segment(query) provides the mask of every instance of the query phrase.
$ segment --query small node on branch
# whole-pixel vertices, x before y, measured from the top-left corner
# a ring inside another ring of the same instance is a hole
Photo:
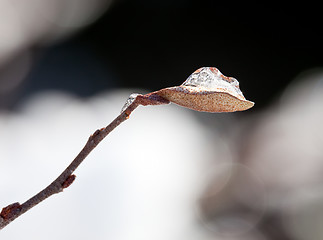
[[[93,138],[100,134],[101,131],[105,129],[103,128],[99,129],[97,129],[91,136],[91,138]]]
[[[4,220],[10,219],[11,218],[15,215],[20,211],[22,207],[21,207],[20,203],[16,202],[16,203],[11,204],[6,207],[3,208],[0,214],[0,217]]]
[[[74,181],[76,177],[77,176],[73,174],[71,175],[66,179],[62,185],[62,187],[63,189],[69,187]]]

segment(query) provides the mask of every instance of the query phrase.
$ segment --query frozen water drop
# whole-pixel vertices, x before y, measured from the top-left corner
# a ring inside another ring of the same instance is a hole
[[[191,74],[183,84],[183,85],[190,86],[197,86],[199,83],[199,74],[195,73],[194,73],[192,74]]]
[[[208,76],[205,80],[205,81],[202,82],[204,87],[208,87],[211,86],[211,85],[213,81],[212,77]]]
[[[137,93],[132,93],[128,98],[121,110],[121,113],[127,109],[125,108],[128,108],[133,102],[139,94]]]
[[[231,84],[235,89],[238,93],[242,95],[242,93],[239,87],[239,83],[237,79],[231,77],[230,80],[231,78]]]
[[[223,91],[227,90],[235,92],[235,93],[243,96],[242,93],[239,88],[239,83],[235,78],[229,77],[224,76],[217,68],[213,67],[204,67],[197,70],[192,74],[188,77],[188,79],[181,85],[186,86],[203,87],[210,91],[216,91],[220,90]]]
[[[235,86],[235,87],[239,88],[239,81],[238,83],[237,79],[231,77],[230,79],[231,81],[231,85]]]
[[[206,81],[206,80],[209,76],[209,74],[205,71],[201,71],[199,75],[199,80],[202,82]]]

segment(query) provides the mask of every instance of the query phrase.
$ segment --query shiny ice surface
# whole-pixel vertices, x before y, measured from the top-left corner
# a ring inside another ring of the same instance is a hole
[[[205,88],[210,91],[221,91],[228,90],[233,92],[241,96],[243,96],[243,95],[239,87],[239,83],[235,78],[229,77],[224,76],[217,68],[213,67],[202,67],[190,75],[187,79],[182,85],[185,86],[191,86]]]
[[[126,102],[122,108],[121,111],[121,113],[131,105],[139,94],[137,93],[132,93],[128,98],[126,101]]]

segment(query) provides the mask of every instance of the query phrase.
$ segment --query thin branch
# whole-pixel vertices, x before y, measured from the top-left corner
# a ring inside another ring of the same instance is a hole
[[[53,194],[58,193],[72,184],[76,176],[72,174],[93,149],[113,130],[124,121],[129,118],[130,114],[140,105],[154,105],[167,104],[171,102],[197,111],[214,112],[230,112],[246,110],[253,107],[254,103],[245,99],[239,88],[239,84],[237,80],[233,78],[224,76],[219,70],[213,67],[204,67],[197,70],[180,86],[166,88],[145,95],[137,94],[130,95],[120,115],[106,127],[98,130],[90,136],[85,146],[71,163],[62,173],[59,177],[43,190],[22,204],[16,203],[11,204],[1,210],[0,217],[0,230],[24,213]]]
[[[151,94],[143,95],[138,94],[129,98],[123,110],[118,117],[113,120],[109,125],[104,128],[95,131],[89,138],[87,142],[83,148],[75,158],[65,170],[49,185],[44,189],[34,196],[22,204],[16,203],[11,204],[4,208],[2,210],[0,214],[0,230],[6,226],[11,222],[33,207],[52,195],[63,191],[63,189],[68,187],[75,179],[75,175],[72,174],[89,154],[107,135],[123,122],[128,119],[131,113],[140,105],[151,105],[168,104],[169,101],[155,94]]]

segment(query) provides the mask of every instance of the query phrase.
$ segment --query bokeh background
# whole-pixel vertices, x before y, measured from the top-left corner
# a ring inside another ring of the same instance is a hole
[[[135,111],[130,119],[108,136],[76,171],[77,179],[65,192],[52,197],[16,220],[0,233],[2,239],[90,239],[207,239],[312,240],[323,239],[323,195],[321,189],[323,182],[323,107],[323,37],[319,7],[304,5],[242,4],[204,0],[94,0],[0,0],[0,207],[17,201],[23,202],[49,184],[69,163],[83,146],[91,133],[109,123],[119,112],[128,96],[133,92],[147,92],[181,84],[193,71],[202,66],[216,66],[226,75],[237,78],[246,98],[256,103],[255,107],[245,112],[226,114],[198,113],[172,105],[140,108]]]

